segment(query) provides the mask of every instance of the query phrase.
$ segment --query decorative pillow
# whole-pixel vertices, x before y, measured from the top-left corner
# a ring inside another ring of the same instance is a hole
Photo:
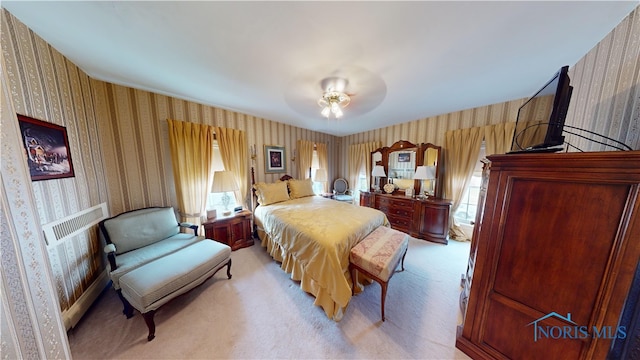
[[[288,183],[290,194],[291,199],[293,199],[310,196],[314,196],[315,194],[313,190],[312,185],[311,179],[302,180],[290,179]]]
[[[275,183],[257,183],[253,185],[256,190],[256,194],[258,198],[258,203],[261,205],[267,205],[288,200],[290,199],[286,182],[279,181]]]

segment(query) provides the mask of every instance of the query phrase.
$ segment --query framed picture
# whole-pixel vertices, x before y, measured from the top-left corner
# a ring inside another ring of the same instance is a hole
[[[279,146],[265,145],[265,173],[286,173],[286,165],[285,148]]]
[[[411,160],[411,153],[399,153],[398,156],[398,162],[410,162]]]
[[[74,173],[69,146],[66,128],[61,126],[18,114],[18,119],[32,182],[33,181],[74,177]]]

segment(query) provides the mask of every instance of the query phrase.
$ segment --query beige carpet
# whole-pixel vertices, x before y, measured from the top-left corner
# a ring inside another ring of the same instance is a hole
[[[455,347],[456,327],[460,320],[458,300],[460,292],[460,276],[466,269],[469,244],[452,241],[447,246],[411,239],[405,263],[405,271],[395,274],[389,285],[386,306],[386,322],[380,322],[380,286],[376,283],[367,286],[364,293],[353,297],[342,321],[336,322],[328,319],[321,308],[313,305],[313,297],[303,292],[258,244],[232,253],[232,279],[227,281],[225,272],[221,271],[199,287],[160,308],[156,314],[156,339],[147,343],[147,328],[139,313],[129,320],[121,312],[122,306],[114,291],[107,289],[76,327],[69,332],[69,341],[74,359],[104,359],[108,358],[189,359],[221,358],[226,359],[372,359],[376,358],[451,359],[469,359]]]

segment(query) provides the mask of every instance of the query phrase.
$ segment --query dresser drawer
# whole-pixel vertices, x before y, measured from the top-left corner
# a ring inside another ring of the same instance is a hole
[[[410,229],[412,224],[412,220],[411,218],[392,216],[394,215],[388,215],[388,219],[393,228],[397,228]]]
[[[402,207],[394,206],[390,208],[389,208],[387,212],[387,214],[392,216],[395,215],[405,217],[407,217],[410,221],[414,213],[413,207],[406,207],[408,208]]]
[[[381,196],[377,196],[375,200],[376,207],[380,206],[395,207],[403,207],[408,208],[413,206],[413,200],[410,198],[399,197]]]

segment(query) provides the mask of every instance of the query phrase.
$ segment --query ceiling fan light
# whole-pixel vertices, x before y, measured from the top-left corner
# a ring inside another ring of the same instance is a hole
[[[339,110],[340,112],[340,106],[339,108],[338,102],[335,101],[331,101],[331,110],[335,115]]]
[[[350,102],[350,96],[343,92],[347,84],[347,80],[333,77],[323,80],[323,87],[325,91],[317,102],[322,109],[321,112],[322,116],[329,118],[332,113],[334,117],[339,118],[343,116],[342,108],[346,107]]]

